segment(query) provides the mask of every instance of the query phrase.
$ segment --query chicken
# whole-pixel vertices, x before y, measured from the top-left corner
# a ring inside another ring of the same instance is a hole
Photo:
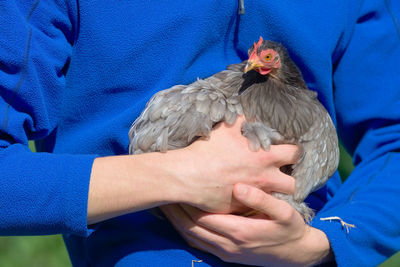
[[[338,140],[335,128],[328,113],[317,98],[317,93],[308,89],[299,70],[290,58],[286,50],[281,44],[261,39],[248,50],[249,59],[241,63],[231,65],[225,70],[205,79],[200,79],[188,85],[177,85],[159,92],[153,96],[142,113],[131,126],[129,133],[130,144],[129,149],[130,155],[156,151],[163,152],[188,146],[199,137],[208,137],[215,124],[224,121],[229,124],[234,124],[238,115],[244,114],[245,120],[242,126],[242,133],[249,141],[250,148],[255,151],[261,148],[267,150],[271,144],[297,144],[301,149],[302,155],[296,164],[281,169],[296,179],[296,188],[294,196],[274,192],[275,196],[288,202],[309,222],[315,213],[303,202],[310,193],[323,186],[337,169],[339,158]]]

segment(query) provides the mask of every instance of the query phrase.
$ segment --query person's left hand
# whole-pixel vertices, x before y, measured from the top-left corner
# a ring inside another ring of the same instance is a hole
[[[213,254],[225,261],[230,262],[261,266],[297,265],[306,266],[326,261],[331,255],[329,242],[325,234],[319,230],[306,225],[301,215],[286,202],[278,199],[257,188],[242,184],[236,184],[234,188],[234,196],[241,203],[259,212],[249,217],[230,214],[210,214],[193,207],[185,205],[169,205],[161,207],[162,210],[177,230],[190,245],[199,249]]]

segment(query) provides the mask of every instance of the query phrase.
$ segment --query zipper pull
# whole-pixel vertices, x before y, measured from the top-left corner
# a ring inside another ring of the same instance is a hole
[[[239,1],[238,6],[239,4],[238,9],[238,14],[241,15],[245,14],[244,0],[237,0]]]

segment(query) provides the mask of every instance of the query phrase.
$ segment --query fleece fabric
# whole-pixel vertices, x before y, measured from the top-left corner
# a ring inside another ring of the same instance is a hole
[[[313,194],[307,201],[319,212],[311,224],[328,235],[338,266],[376,266],[400,249],[400,58],[400,2],[367,0],[305,1],[244,0],[245,14],[238,15],[238,0],[189,1],[185,0],[133,1],[78,1],[22,0],[0,2],[0,235],[14,235],[63,234],[74,266],[190,266],[193,260],[203,260],[195,266],[231,266],[213,256],[191,248],[183,241],[166,220],[160,220],[145,211],[108,220],[89,229],[86,221],[88,188],[93,160],[98,156],[126,154],[128,146],[128,129],[153,94],[176,84],[187,84],[225,69],[228,64],[242,62],[247,56],[247,48],[261,37],[283,43],[300,68],[309,87],[316,91],[335,122],[342,142],[353,157],[356,169],[342,186],[336,174],[324,188]],[[357,227],[347,231],[338,220],[324,221],[319,218],[337,216]],[[28,149],[29,139],[35,140],[39,153],[31,153]]]

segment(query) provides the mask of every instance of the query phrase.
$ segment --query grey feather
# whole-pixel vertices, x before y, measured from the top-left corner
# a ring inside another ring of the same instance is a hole
[[[211,119],[213,122],[217,122],[221,121],[225,114],[227,106],[225,102],[226,101],[214,101],[211,105],[210,115]],[[231,109],[230,111],[232,112]]]
[[[234,123],[241,110],[241,105],[237,93],[241,85],[242,71],[225,70],[204,80],[200,79],[189,85],[178,85],[166,90],[159,92],[153,96],[147,104],[145,109],[132,125],[129,134],[130,143],[129,150],[129,154],[136,154],[157,151],[164,151],[165,145],[165,141],[169,149],[177,149],[187,146],[199,137],[207,137],[215,124],[224,120],[230,124]],[[240,64],[236,69],[244,69],[245,62]],[[226,103],[230,103],[230,109],[229,110]],[[161,135],[168,138],[157,138]]]
[[[237,117],[237,113],[236,115],[235,113],[230,111],[226,111],[224,115],[224,119],[223,120],[229,125],[233,125],[235,122]]]

